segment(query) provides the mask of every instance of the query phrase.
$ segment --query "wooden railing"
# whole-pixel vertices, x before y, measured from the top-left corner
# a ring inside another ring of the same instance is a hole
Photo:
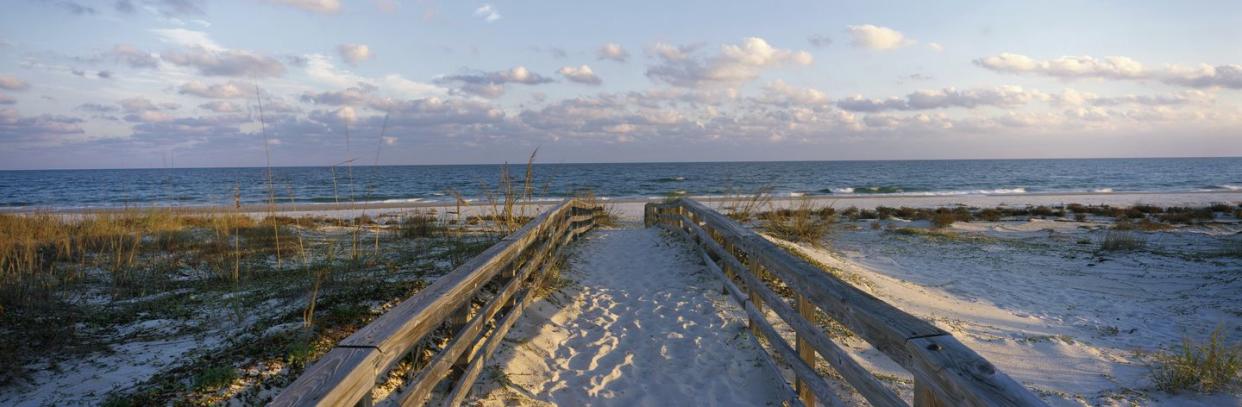
[[[827,335],[819,320],[820,313],[839,322],[914,375],[914,406],[1041,406],[1046,405],[1025,388],[944,331],[927,322],[902,311],[787,252],[758,234],[694,200],[679,199],[668,203],[648,203],[645,208],[645,224],[663,226],[694,243],[709,269],[722,278],[724,288],[746,311],[752,333],[766,340],[771,350],[792,369],[796,378],[789,402],[814,407],[816,399],[822,405],[837,406],[843,403],[815,368],[817,353],[873,406],[906,406],[906,402],[863,367]],[[766,307],[796,332],[792,347],[768,321]],[[765,282],[765,278],[779,280],[789,298],[779,295]]]
[[[507,237],[394,307],[338,344],[309,368],[271,402],[276,406],[343,406],[384,404],[425,405],[439,387],[443,405],[457,406],[467,395],[487,360],[533,298],[540,283],[568,243],[593,227],[602,210],[582,200],[570,199],[541,214]],[[372,394],[377,383],[387,380],[393,367],[408,356],[415,361],[415,368],[409,370],[404,384],[382,400],[373,400]],[[448,333],[447,343],[436,347],[430,334],[438,329]],[[439,350],[425,362],[418,356],[431,347]],[[495,291],[483,290],[484,286],[497,287]]]

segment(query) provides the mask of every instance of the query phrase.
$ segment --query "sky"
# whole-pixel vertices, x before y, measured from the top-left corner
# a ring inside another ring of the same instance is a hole
[[[0,11],[0,169],[322,166],[349,161],[358,164],[456,164],[522,162],[537,149],[539,162],[604,162],[1242,156],[1242,1],[844,2],[584,1],[212,0],[12,0]]]

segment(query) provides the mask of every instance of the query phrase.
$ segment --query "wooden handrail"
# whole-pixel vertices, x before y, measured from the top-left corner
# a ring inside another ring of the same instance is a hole
[[[839,403],[835,396],[822,396],[822,378],[804,368],[813,365],[816,352],[844,376],[845,380],[873,405],[892,406],[906,404],[828,338],[821,328],[812,323],[816,308],[845,326],[907,370],[915,377],[915,406],[1044,406],[1043,402],[1026,388],[998,370],[990,363],[959,342],[950,334],[881,300],[790,254],[760,235],[697,201],[683,198],[666,203],[646,204],[644,222],[647,226],[660,226],[674,231],[696,245],[711,269],[727,280],[726,288],[749,314],[754,334],[764,336],[795,372],[797,388],[804,404],[813,405],[816,397],[826,406]],[[790,355],[793,347],[775,333],[761,309],[766,304],[795,331],[797,355]],[[794,292],[797,310],[761,281],[760,269],[779,279]],[[734,284],[736,279],[748,294]]]
[[[499,342],[533,296],[533,283],[538,283],[564,246],[593,227],[601,209],[579,199],[569,199],[533,219],[516,231],[388,311],[344,340],[309,367],[270,404],[277,406],[349,406],[372,403],[370,395],[377,382],[430,333],[451,320],[462,321],[461,325],[453,325],[454,336],[428,366],[410,374],[412,380],[389,397],[399,404],[421,404],[426,401],[430,391],[453,372],[466,373],[468,367],[474,375]],[[498,279],[502,282],[496,294],[476,310],[471,303],[485,285]],[[460,380],[446,404],[457,405],[474,380]],[[485,337],[483,327],[490,321],[495,321],[498,327]],[[486,342],[481,350],[474,351],[480,342]],[[465,363],[454,362],[466,358]]]

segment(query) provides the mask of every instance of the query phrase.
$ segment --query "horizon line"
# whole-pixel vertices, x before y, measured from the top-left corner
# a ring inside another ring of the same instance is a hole
[[[930,158],[908,159],[837,159],[815,160],[718,160],[696,161],[616,161],[594,162],[533,162],[532,165],[590,165],[641,164],[694,164],[717,163],[771,163],[824,162],[885,162],[954,161],[997,161],[1082,160],[1143,160],[1166,159],[1238,159],[1242,156],[1115,156],[1113,157],[1054,157],[1004,158]],[[222,166],[166,167],[121,167],[99,168],[47,168],[1,169],[0,172],[39,171],[87,171],[110,170],[209,169],[254,169],[277,168],[320,168],[343,167],[342,163],[350,161],[346,160],[339,163],[323,165]],[[519,163],[501,162],[497,163],[416,164],[357,164],[352,167],[425,167],[448,166],[482,166],[523,165]]]

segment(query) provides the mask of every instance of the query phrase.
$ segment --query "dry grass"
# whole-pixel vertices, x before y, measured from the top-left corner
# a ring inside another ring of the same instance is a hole
[[[835,220],[835,215],[827,208],[818,207],[813,200],[806,198],[801,198],[792,208],[775,210],[761,214],[760,217],[766,220],[765,228],[767,232],[785,240],[820,245],[823,239],[828,233],[832,224]]]
[[[722,200],[719,208],[721,212],[739,222],[743,223],[748,222],[763,209],[770,206],[772,199],[771,195],[773,188],[769,186],[764,186],[751,193],[746,193],[730,189]]]
[[[1210,393],[1229,389],[1237,386],[1242,370],[1242,347],[1225,343],[1221,328],[1216,328],[1205,343],[1197,344],[1185,339],[1177,352],[1163,353],[1157,356],[1157,363],[1153,366],[1152,378],[1158,388],[1167,392],[1192,391]]]
[[[1109,230],[1100,245],[1100,251],[1108,252],[1113,251],[1133,251],[1143,249],[1146,245],[1146,241],[1139,235],[1125,231],[1115,230]]]

